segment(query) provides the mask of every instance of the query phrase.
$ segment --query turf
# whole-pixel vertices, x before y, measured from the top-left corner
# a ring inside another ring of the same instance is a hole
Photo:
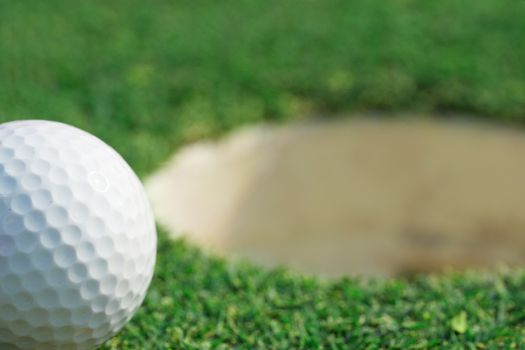
[[[116,147],[141,175],[148,174],[180,144],[199,138],[218,135],[242,124],[264,120],[276,121],[310,115],[333,115],[366,110],[398,111],[402,110],[467,112],[501,120],[523,121],[525,106],[525,46],[522,41],[525,30],[525,1],[478,0],[466,1],[354,0],[222,0],[166,1],[112,0],[75,3],[65,0],[34,1],[26,0],[12,1],[0,0],[0,116],[5,119],[24,117],[60,119],[90,130]]]
[[[292,274],[285,270],[264,271],[251,265],[208,257],[183,242],[168,241],[162,233],[156,276],[144,306],[123,333],[109,342],[105,349],[364,349],[520,349],[524,347],[525,331],[523,324],[525,317],[525,271],[518,270],[489,273],[450,273],[438,276],[421,277],[410,281],[402,280],[372,281],[349,279],[329,282]]]
[[[369,0],[259,0],[103,1],[77,2],[64,0],[34,1],[0,1],[0,120],[35,118],[61,120],[91,131],[116,148],[143,177],[152,171],[179,146],[192,140],[220,135],[244,124],[260,121],[278,122],[310,116],[346,115],[363,111],[401,112],[405,111],[466,113],[502,123],[525,124],[525,44],[525,2],[492,0],[461,1]],[[211,258],[183,242],[170,242],[162,232],[156,276],[144,307],[123,332],[106,345],[107,349],[301,348],[404,349],[417,348],[485,349],[522,348],[525,301],[522,293],[525,277],[522,271],[452,274],[376,282],[354,279],[326,282],[285,271],[265,271],[254,266]]]

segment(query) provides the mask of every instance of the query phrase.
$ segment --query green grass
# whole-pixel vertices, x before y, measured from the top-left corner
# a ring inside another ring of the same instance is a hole
[[[75,3],[65,0],[34,1],[24,0],[14,1],[0,0],[0,115],[4,119],[28,117],[64,120],[94,132],[117,148],[141,175],[148,173],[176,147],[195,138],[217,135],[241,124],[264,120],[285,120],[311,114],[331,115],[363,110],[397,111],[401,110],[469,112],[501,120],[525,120],[525,46],[522,41],[525,30],[525,1],[479,0],[466,1],[454,0],[429,1],[401,0],[248,0],[138,1],[94,1]]]
[[[152,171],[180,145],[204,137],[214,137],[240,125],[260,121],[278,122],[313,115],[333,115],[374,110],[389,112],[415,111],[469,113],[486,119],[523,125],[525,121],[525,2],[493,0],[458,1],[374,0],[259,0],[101,1],[77,2],[64,0],[32,1],[0,1],[0,119],[37,118],[61,120],[91,131],[116,148],[143,177]],[[328,283],[283,271],[265,272],[259,268],[210,258],[182,242],[170,242],[162,235],[157,273],[144,307],[125,330],[105,347],[118,349],[215,348],[350,348],[361,349],[410,348],[495,349],[520,348],[524,333],[525,277],[522,271],[486,274],[470,273],[378,282],[344,280]]]
[[[144,305],[124,332],[107,344],[106,349],[376,349],[520,349],[524,347],[525,331],[525,270],[503,271],[495,273],[450,273],[445,275],[421,277],[411,281],[400,280],[372,281],[345,279],[332,283],[292,274],[284,269],[264,272],[258,267],[208,257],[183,242],[170,242],[162,233],[156,276]]]

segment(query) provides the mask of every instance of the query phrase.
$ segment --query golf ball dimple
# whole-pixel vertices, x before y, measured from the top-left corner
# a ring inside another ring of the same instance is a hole
[[[155,261],[157,238],[153,216],[142,185],[127,163],[110,147],[97,138],[79,129],[62,123],[38,120],[0,123],[0,349],[92,349],[101,344],[119,331],[133,315],[142,302],[152,278]]]

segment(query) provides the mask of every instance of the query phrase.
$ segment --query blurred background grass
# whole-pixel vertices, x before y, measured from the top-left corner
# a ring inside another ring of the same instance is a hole
[[[525,105],[525,48],[522,44],[525,27],[525,3],[490,0],[467,1],[445,0],[439,2],[402,0],[384,1],[303,0],[147,1],[107,1],[73,2],[62,0],[40,2],[23,1],[0,1],[0,116],[5,120],[15,118],[43,118],[63,120],[93,132],[116,147],[142,176],[150,171],[177,146],[190,140],[217,135],[239,125],[256,121],[298,118],[314,114],[328,116],[350,112],[376,110],[388,112],[404,110],[472,113],[491,119],[522,122]]]
[[[328,117],[366,111],[464,113],[504,123],[523,124],[525,105],[525,1],[477,0],[467,1],[367,0],[223,0],[137,1],[0,0],[0,119],[41,118],[65,121],[94,133],[116,148],[143,177],[182,144],[205,137],[214,137],[241,125],[258,121],[281,121],[314,115]],[[437,348],[520,348],[525,301],[519,292],[525,287],[523,271],[485,276],[468,275],[423,278],[412,283],[398,280],[370,285],[349,279],[330,284],[278,271],[267,273],[256,268],[234,265],[205,256],[181,242],[169,242],[162,233],[157,274],[145,304],[126,331],[111,341],[107,348],[284,348],[342,348],[352,343],[354,348],[380,349]]]

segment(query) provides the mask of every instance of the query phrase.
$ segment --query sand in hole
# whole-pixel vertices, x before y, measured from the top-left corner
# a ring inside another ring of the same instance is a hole
[[[390,276],[411,272],[440,270],[445,266],[462,267],[492,267],[499,263],[518,265],[525,263],[525,133],[463,122],[354,120],[281,126],[257,126],[241,130],[217,142],[201,142],[182,149],[154,175],[148,179],[146,186],[158,219],[176,236],[184,233],[190,241],[220,254],[248,258],[265,266],[286,265],[300,271],[327,276],[353,275]]]

